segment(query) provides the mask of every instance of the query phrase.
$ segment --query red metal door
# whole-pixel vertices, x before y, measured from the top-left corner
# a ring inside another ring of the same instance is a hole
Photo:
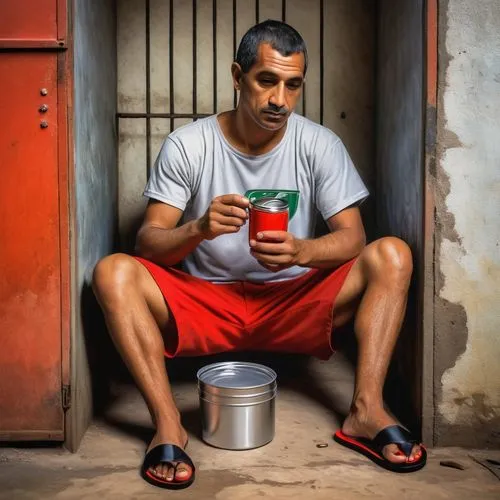
[[[65,46],[67,24],[66,19],[66,0],[0,0],[0,46],[29,48],[52,47],[60,47]]]
[[[30,53],[6,53],[0,53],[0,119],[3,124],[0,134],[0,408],[0,438],[10,439],[20,432],[25,438],[43,436],[55,439],[62,437],[63,425],[63,411],[61,401],[61,262],[60,254],[57,97],[57,53],[44,52]]]

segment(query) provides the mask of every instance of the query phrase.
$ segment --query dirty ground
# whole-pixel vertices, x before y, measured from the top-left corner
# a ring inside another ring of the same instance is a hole
[[[0,499],[16,500],[33,499],[124,499],[149,498],[225,500],[282,499],[392,499],[500,499],[500,481],[486,468],[470,457],[499,457],[500,451],[466,450],[455,448],[430,450],[428,465],[421,472],[405,475],[384,471],[363,457],[334,443],[330,436],[340,423],[340,414],[348,409],[353,380],[351,366],[342,356],[336,355],[334,360],[327,362],[313,361],[306,371],[292,370],[295,375],[282,377],[278,369],[279,394],[276,404],[276,437],[270,444],[258,449],[247,451],[226,451],[207,446],[199,438],[200,428],[197,410],[197,388],[191,376],[178,378],[173,384],[176,398],[184,416],[184,423],[190,434],[189,452],[197,467],[197,477],[193,486],[183,491],[166,491],[153,487],[142,480],[138,472],[147,443],[153,434],[146,408],[135,388],[128,383],[114,388],[115,399],[106,412],[95,420],[87,432],[77,453],[73,454],[60,447],[26,447],[12,446],[0,448]],[[458,462],[465,470],[440,465],[441,461]]]

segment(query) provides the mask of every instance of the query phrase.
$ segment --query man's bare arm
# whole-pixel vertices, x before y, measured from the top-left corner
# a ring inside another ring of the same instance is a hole
[[[136,243],[136,250],[137,254],[149,260],[165,266],[175,265],[190,253],[205,239],[210,240],[224,234],[238,232],[241,226],[245,223],[247,216],[245,209],[248,205],[248,200],[236,194],[230,194],[217,197],[211,202],[205,214],[199,219],[191,221],[176,227],[183,213],[181,209],[156,201],[151,201],[147,208],[144,221],[138,232]]]
[[[336,267],[359,255],[366,243],[366,236],[361,217],[358,207],[351,207],[329,218],[327,222],[330,233],[315,239],[305,240],[300,240],[299,247],[298,265],[306,267],[321,268],[327,268]]]
[[[168,266],[174,265],[179,262],[197,246],[204,239],[196,221],[191,221],[178,227],[176,227],[183,214],[181,209],[156,201],[152,201],[148,204],[144,220],[138,232],[136,240],[136,253],[140,256],[156,263]]]

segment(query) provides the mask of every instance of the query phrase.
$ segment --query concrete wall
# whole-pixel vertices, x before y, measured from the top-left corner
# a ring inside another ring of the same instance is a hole
[[[88,321],[95,313],[95,309],[88,309],[89,289],[93,268],[99,258],[111,252],[113,248],[116,219],[117,172],[115,116],[116,110],[116,37],[114,1],[97,2],[90,0],[74,0],[74,128],[75,194],[76,214],[74,241],[77,258],[74,262],[73,304],[73,318],[71,346],[72,378],[72,404],[67,416],[67,446],[71,449],[76,449],[91,417],[92,411],[91,381],[88,360],[87,344],[89,334]]]
[[[355,163],[373,194],[375,190],[374,160],[375,0],[337,0],[324,2],[324,124],[334,130],[344,141]],[[199,0],[197,4],[197,113],[209,113],[233,109],[233,91],[230,68],[233,58],[233,0],[218,0],[216,32],[217,44],[217,69],[216,106],[214,110],[212,0]],[[125,113],[146,113],[146,18],[145,3],[141,0],[117,0],[118,38],[118,111]],[[142,118],[121,118],[119,122],[119,219],[121,240],[125,250],[130,247],[146,204],[142,192],[147,179],[146,158],[146,120]],[[305,93],[305,110],[301,100],[296,111],[316,121],[320,120],[320,0],[286,0],[286,21],[298,29],[306,41],[310,56]],[[193,113],[193,63],[193,15],[192,2],[173,0],[173,78],[174,112]],[[151,0],[150,33],[151,67],[150,72],[151,112],[161,113],[170,112],[169,37],[169,1]],[[236,0],[236,38],[238,44],[245,31],[256,22],[255,0]],[[151,158],[153,163],[163,140],[171,130],[170,119],[152,118],[151,123]],[[282,2],[275,0],[259,0],[259,20],[282,18]],[[363,207],[366,222],[370,230],[374,224],[373,196]],[[173,129],[191,121],[187,119],[174,119]]]
[[[393,389],[404,394],[403,388],[409,388],[414,414],[420,414],[421,372],[420,339],[421,335],[418,326],[417,294],[422,264],[423,229],[422,218],[423,196],[422,170],[423,120],[423,0],[386,0],[379,3],[377,59],[376,168],[376,188],[377,228],[380,236],[391,235],[401,237],[411,246],[414,258],[414,269],[412,293],[408,306],[406,327],[404,328],[396,357],[399,375]],[[395,398],[395,404],[400,403],[403,411],[407,411],[409,401],[404,401],[402,395]]]
[[[439,90],[437,134],[436,207],[436,246],[435,359],[436,443],[440,445],[500,446],[500,271],[500,2],[496,0],[477,0],[472,2],[450,0],[439,2]]]

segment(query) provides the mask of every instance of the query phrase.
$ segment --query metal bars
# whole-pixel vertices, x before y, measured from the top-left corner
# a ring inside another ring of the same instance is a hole
[[[192,78],[192,113],[176,113],[175,108],[174,77],[174,25],[175,17],[174,0],[169,1],[169,24],[168,28],[169,38],[169,111],[164,113],[152,113],[151,107],[151,0],[145,0],[145,58],[146,108],[145,113],[117,112],[117,119],[134,118],[141,118],[146,119],[146,164],[148,176],[151,168],[151,119],[157,118],[170,120],[170,131],[174,130],[174,119],[190,119],[194,120],[208,116],[210,114],[198,112],[198,68],[197,64],[198,22],[198,3],[205,0],[192,0],[192,35],[193,39],[192,60],[193,73]],[[212,82],[213,97],[212,110],[214,114],[218,112],[217,77],[217,0],[212,0],[212,42],[213,76]],[[319,29],[320,43],[320,123],[323,124],[324,114],[324,0],[318,0],[320,9]],[[238,17],[237,0],[232,0],[232,39],[233,61],[236,57],[237,45],[237,27]],[[281,7],[281,20],[286,23],[287,13],[287,0],[282,0]],[[307,115],[306,86],[304,82],[302,101],[302,114]],[[255,0],[255,21],[260,22],[260,0]],[[234,108],[237,104],[237,94],[234,90],[233,101]]]
[[[192,105],[193,115],[197,115],[197,0],[193,0],[193,11],[192,15],[193,23],[193,53],[192,57],[193,61],[193,80],[192,101]]]
[[[233,60],[236,60],[236,53],[237,47],[236,49],[237,43],[236,37],[237,27],[237,0],[233,0]],[[236,89],[234,89],[233,96],[233,103],[235,109],[237,105],[237,93]]]
[[[325,64],[324,57],[324,0],[320,0],[320,69],[319,67],[320,73],[320,123],[323,124],[324,118],[324,68]]]
[[[146,48],[146,112],[148,116],[146,119],[146,163],[147,175],[149,176],[151,165],[151,121],[149,117],[151,113],[151,86],[150,79],[151,75],[150,66],[150,58],[151,60],[150,51],[150,0],[146,0],[146,13],[145,18],[146,24],[145,28]]]
[[[169,5],[169,96],[170,116],[170,131],[174,130],[174,86],[173,63],[173,56],[174,40],[173,31],[174,17],[173,0],[170,0]],[[150,51],[150,47],[146,45],[146,52]]]
[[[217,111],[217,0],[213,0],[213,19],[212,17],[213,23],[213,113],[215,114]]]

